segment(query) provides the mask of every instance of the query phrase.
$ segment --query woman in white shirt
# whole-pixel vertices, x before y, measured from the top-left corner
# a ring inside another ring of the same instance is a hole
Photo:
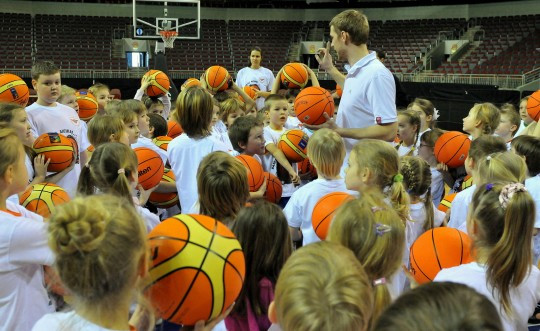
[[[256,99],[257,110],[261,110],[264,106],[264,99],[269,96],[275,79],[271,70],[261,66],[262,56],[262,50],[258,47],[253,47],[250,52],[250,66],[242,69],[237,73],[236,84],[240,87],[249,86],[256,87],[255,101]]]

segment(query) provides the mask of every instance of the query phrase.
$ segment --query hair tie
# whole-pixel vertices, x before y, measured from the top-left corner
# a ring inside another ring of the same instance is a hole
[[[380,211],[384,210],[383,209],[383,207],[377,206],[373,206],[372,208],[371,206],[371,211],[374,213]]]
[[[523,184],[519,183],[512,183],[504,186],[501,191],[499,195],[499,201],[503,209],[506,209],[510,200],[512,199],[513,195],[517,192],[526,192],[527,190],[525,186]]]
[[[494,184],[490,183],[486,185],[486,191],[491,191],[493,187],[493,185]]]
[[[125,169],[123,168],[121,168],[117,170],[118,174],[125,174]]]
[[[376,223],[375,226],[375,234],[380,237],[384,235],[386,233],[391,231],[392,229],[392,227],[388,225],[380,223]]]
[[[393,182],[403,182],[403,175],[399,173],[397,174],[393,177]]]
[[[439,113],[438,109],[434,107],[434,111],[433,120],[437,120],[439,117],[440,116]]]
[[[386,281],[385,277],[384,277],[377,279],[373,281],[373,286],[377,286],[386,284]]]
[[[486,159],[487,161],[491,161],[492,159],[492,155],[491,154],[487,156]]]

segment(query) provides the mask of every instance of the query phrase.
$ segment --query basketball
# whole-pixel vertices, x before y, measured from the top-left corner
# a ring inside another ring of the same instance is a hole
[[[185,80],[185,81],[181,86],[181,90],[183,90],[190,87],[196,86],[200,86],[201,84],[199,80],[195,78],[189,78]]]
[[[169,120],[168,123],[168,129],[167,136],[171,137],[173,139],[183,133],[183,130],[181,126],[178,122],[173,120]]]
[[[278,143],[278,148],[282,151],[289,161],[293,163],[302,161],[306,157],[308,137],[302,130],[297,129],[289,130],[282,134]]]
[[[249,187],[250,192],[254,192],[258,190],[262,184],[264,180],[263,171],[262,165],[253,157],[248,155],[239,155],[235,157],[245,166],[248,171],[247,175]]]
[[[446,213],[451,207],[452,202],[454,199],[457,193],[452,193],[443,197],[438,206],[437,209]]]
[[[280,78],[283,86],[288,89],[297,89],[305,87],[308,81],[308,72],[304,66],[300,63],[287,63],[283,68]]]
[[[28,187],[19,198],[19,203],[28,210],[40,215],[45,218],[48,218],[55,209],[55,207],[70,200],[68,193],[61,187],[51,183],[40,183]]]
[[[218,316],[230,307],[237,298],[242,288],[245,275],[245,260],[241,247],[234,235],[225,225],[208,216],[180,214],[165,220],[156,226],[148,235],[152,258],[147,285],[144,291],[159,317],[176,324],[192,325],[201,320],[207,321]]]
[[[172,138],[168,136],[161,136],[154,138],[152,141],[155,145],[165,151],[167,151],[168,145],[173,138]]]
[[[294,109],[298,119],[303,123],[314,125],[318,125],[326,122],[326,118],[322,115],[325,113],[331,118],[334,114],[335,107],[333,98],[330,93],[326,89],[319,87],[309,87],[302,90],[295,99],[294,105]]]
[[[148,87],[145,92],[148,96],[153,97],[159,97],[164,95],[169,92],[170,84],[170,80],[166,74],[159,70],[151,70],[144,74],[144,77],[149,77],[149,81],[150,85]]]
[[[229,88],[231,84],[230,83],[231,78],[228,72],[224,67],[220,66],[210,66],[205,72],[205,77],[207,89],[214,93],[219,91],[223,91]]]
[[[44,133],[37,138],[33,144],[33,148],[36,154],[43,154],[46,160],[50,159],[50,162],[46,171],[53,172],[59,172],[67,168],[72,163],[77,152],[71,139],[59,133]]]
[[[79,108],[78,113],[81,120],[87,122],[94,117],[98,110],[98,104],[97,100],[93,94],[89,92],[85,91],[77,91],[75,95],[76,95],[76,100],[78,104]]]
[[[275,203],[277,204],[280,200],[282,196],[282,184],[280,180],[274,175],[270,173],[266,172],[264,172],[264,177],[266,178],[267,182],[267,186],[264,198],[270,202]]]
[[[332,220],[337,209],[344,203],[349,200],[355,199],[352,195],[344,192],[332,192],[320,198],[314,207],[312,214],[312,226],[314,230],[317,235],[321,240],[325,240]]]
[[[471,142],[466,134],[456,131],[450,131],[441,135],[437,140],[434,147],[434,153],[438,162],[446,164],[449,168],[456,168],[463,165],[467,157]]]
[[[410,249],[410,270],[416,281],[420,284],[426,283],[433,280],[441,269],[453,267],[468,263],[472,261],[471,254],[471,249],[472,243],[468,235],[454,228],[442,227],[438,227],[430,230],[421,235],[413,244]]]
[[[307,157],[299,163],[299,174],[303,174],[302,175],[311,173],[313,176],[317,176],[317,171],[308,158]]]
[[[540,118],[540,90],[538,90],[531,95],[527,102],[527,110],[528,114],[534,121],[538,122]]]
[[[336,85],[336,93],[339,97],[343,97],[342,96],[343,91],[341,86],[340,85]]]
[[[149,197],[148,201],[158,208],[167,208],[172,207],[178,204],[179,200],[177,192],[164,193],[152,192]],[[175,176],[173,172],[169,169],[165,169],[161,181],[166,182],[175,183]]]
[[[159,184],[161,180],[164,173],[164,165],[162,160],[158,153],[148,148],[144,147],[139,147],[134,149],[135,154],[136,153],[138,161],[138,181],[146,191],[147,190],[154,187]]]
[[[29,89],[26,83],[19,76],[8,73],[0,74],[0,101],[19,104],[24,107],[27,105],[29,98]]]
[[[92,145],[90,145],[87,149],[87,151],[91,153],[95,151],[95,147]]]
[[[249,86],[244,86],[243,89],[246,94],[252,99],[255,100],[255,97],[256,91],[253,87]],[[240,100],[243,102],[245,102],[245,101],[242,96],[239,95]]]

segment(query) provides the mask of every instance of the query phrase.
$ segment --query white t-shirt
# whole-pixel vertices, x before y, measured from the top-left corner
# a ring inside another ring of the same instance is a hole
[[[57,312],[48,314],[44,316],[36,323],[32,329],[32,331],[52,331],[56,330],[60,331],[69,330],[100,331],[116,331],[119,329],[112,329],[104,328],[93,323],[85,319],[79,315],[74,311],[68,312]]]
[[[336,118],[336,123],[339,127],[346,128],[363,128],[379,124],[387,124],[397,122],[397,114],[395,100],[395,82],[392,74],[381,62],[377,60],[375,51],[371,53],[358,61],[349,69],[343,88],[343,92],[340,103],[339,111]],[[349,138],[345,138],[346,156],[342,170],[343,176],[349,155],[353,147],[359,141]]]
[[[460,226],[466,224],[467,217],[470,204],[473,196],[476,189],[476,185],[474,183],[473,185],[458,193],[456,195],[452,203],[450,217],[450,219],[448,223],[448,227],[459,229],[464,229]]]
[[[406,226],[406,233],[407,253],[410,249],[410,248],[414,242],[420,235],[424,233],[423,227],[427,219],[426,208],[425,210],[424,202],[420,202],[418,203],[410,204],[410,220],[407,221]],[[445,217],[445,213],[439,210],[433,205],[434,213],[434,227],[440,227]]]
[[[287,120],[284,126],[287,129],[295,129],[302,128],[302,122],[296,117],[292,116],[288,116]]]
[[[288,221],[289,227],[300,228],[303,236],[303,246],[311,243],[320,241],[312,226],[312,212],[317,202],[325,195],[334,192],[344,192],[358,197],[358,192],[347,190],[343,179],[326,180],[328,179],[319,178],[299,188],[291,197],[283,211]]]
[[[226,126],[223,121],[219,120],[218,120],[212,129],[211,134],[214,139],[221,142],[222,143],[228,148],[232,151],[234,149],[228,135],[228,131]]]
[[[36,137],[44,133],[55,132],[59,133],[65,136],[74,138],[78,145],[79,153],[84,152],[90,145],[87,136],[86,127],[80,119],[75,110],[67,106],[58,103],[52,107],[46,107],[34,103],[26,108],[28,119],[31,129],[32,134]],[[81,169],[78,155],[77,163],[73,169],[57,182],[58,185],[65,189],[72,199],[75,195],[78,181]]]
[[[535,223],[534,227],[536,228],[540,228],[540,174],[536,175],[536,176],[529,178],[525,180],[525,185],[528,191],[532,197],[535,203],[536,211]]]
[[[523,132],[527,127],[524,122],[525,121],[521,120],[520,125],[514,136],[515,137],[516,137],[522,134]]]
[[[531,271],[525,279],[519,286],[510,289],[510,303],[512,308],[513,318],[507,315],[502,307],[498,292],[493,294],[491,285],[487,284],[486,267],[474,262],[455,267],[441,270],[437,275],[434,280],[440,282],[446,281],[463,284],[472,288],[492,301],[500,313],[503,326],[506,331],[527,330],[527,323],[528,319],[533,313],[537,304],[540,300],[540,272],[536,266],[532,266]]]
[[[263,128],[263,133],[265,141],[265,147],[273,142],[277,149],[281,135],[287,131],[284,127],[279,131],[271,129],[269,125]],[[264,171],[268,172],[278,177],[277,171],[278,163],[277,161],[271,153],[267,152],[266,154],[261,156],[262,164]],[[285,184],[282,182],[283,186],[282,197],[290,197],[296,189],[293,183]],[[292,168],[297,171],[297,163],[291,163]]]
[[[168,121],[170,112],[171,106],[171,102],[170,93],[168,93],[158,98],[163,104],[164,109],[161,115],[166,121],[167,119]],[[145,93],[145,91],[138,89],[133,99],[141,101]]]
[[[435,206],[438,206],[443,197],[444,191],[444,183],[442,174],[438,171],[436,167],[432,167],[430,168],[431,176],[431,192],[432,200]]]
[[[215,151],[228,151],[227,147],[210,136],[203,138],[195,139],[191,138],[186,134],[182,134],[171,141],[168,146],[168,157],[171,168],[176,177],[176,186],[178,191],[182,212],[189,210],[198,199],[197,176],[197,170],[202,159],[207,155]]]
[[[134,149],[139,147],[143,147],[148,148],[158,153],[162,160],[164,164],[166,164],[168,159],[167,156],[167,151],[164,150],[155,145],[152,141],[152,140],[143,136],[139,136],[136,143],[132,144],[131,143],[131,148]]]
[[[19,205],[7,201],[7,209],[12,212],[19,213],[19,217],[5,211],[0,211],[0,330],[30,330],[37,320],[45,314],[52,312],[54,308],[51,304],[44,286],[43,265],[52,265],[54,261],[54,256],[47,243],[47,226],[39,215],[30,212]]]
[[[271,91],[275,79],[271,70],[263,67],[259,67],[258,69],[253,69],[249,67],[246,67],[237,72],[236,83],[241,89],[245,86],[257,85],[260,91],[265,92]],[[264,106],[265,99],[261,97],[255,100],[257,108],[257,110],[261,110]]]
[[[401,157],[403,156],[407,156],[411,151],[413,147],[412,145],[410,146],[405,146],[402,144],[400,144],[397,151],[399,156]],[[414,151],[413,152],[414,154]]]

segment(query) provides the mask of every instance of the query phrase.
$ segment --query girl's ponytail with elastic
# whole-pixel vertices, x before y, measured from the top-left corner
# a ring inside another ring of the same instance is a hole
[[[393,207],[396,211],[404,223],[409,217],[409,207],[410,201],[409,196],[406,191],[403,182],[403,175],[399,172],[393,176],[392,181],[390,188],[389,196]]]

